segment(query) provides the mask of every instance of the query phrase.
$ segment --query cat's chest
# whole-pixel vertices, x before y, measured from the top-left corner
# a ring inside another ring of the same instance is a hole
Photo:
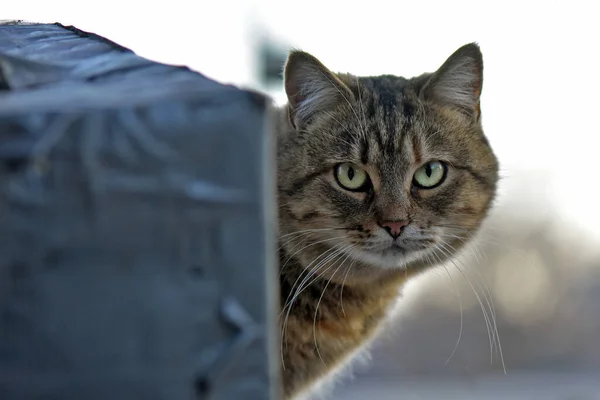
[[[297,346],[304,347],[309,351],[314,351],[318,350],[322,358],[336,358],[340,352],[344,353],[361,345],[375,333],[377,329],[388,313],[389,301],[369,298],[365,299],[351,298],[342,303],[343,300],[331,298],[321,302],[318,310],[307,312],[300,311],[293,316],[293,334]]]

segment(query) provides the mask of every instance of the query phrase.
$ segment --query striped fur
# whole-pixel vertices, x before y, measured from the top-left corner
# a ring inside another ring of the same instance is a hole
[[[285,85],[290,103],[277,114],[278,150],[278,198],[279,202],[282,356],[285,397],[291,398],[346,362],[370,341],[385,318],[406,280],[454,254],[480,226],[495,195],[498,172],[497,161],[483,132],[480,120],[479,96],[481,92],[483,65],[478,45],[468,44],[455,52],[436,72],[409,79],[391,75],[364,77],[333,73],[311,55],[297,51],[291,52],[285,70]],[[372,190],[357,193],[344,190],[334,179],[335,165],[348,162],[360,166],[370,175]],[[432,160],[443,160],[448,166],[446,180],[436,189],[424,190],[413,186],[413,176],[419,167]],[[377,221],[409,221],[398,241],[401,251],[393,253],[385,249],[391,239]]]

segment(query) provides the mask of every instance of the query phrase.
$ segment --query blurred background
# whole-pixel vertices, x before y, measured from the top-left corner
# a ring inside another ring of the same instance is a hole
[[[344,378],[328,395],[333,399],[600,399],[600,197],[597,186],[600,181],[599,149],[600,35],[596,5],[588,1],[516,1],[492,2],[371,1],[365,2],[245,0],[143,2],[106,0],[96,3],[61,0],[2,3],[0,19],[20,19],[68,24],[103,35],[150,59],[171,64],[186,65],[218,81],[266,91],[280,104],[285,103],[280,72],[289,46],[311,52],[332,70],[362,75],[395,74],[407,77],[434,70],[456,49],[467,42],[478,41],[484,55],[485,70],[482,104],[483,126],[501,162],[502,182],[496,206],[476,244],[464,252],[462,258],[410,283],[399,306],[399,314],[384,335],[374,343],[371,361],[356,365],[351,378]]]

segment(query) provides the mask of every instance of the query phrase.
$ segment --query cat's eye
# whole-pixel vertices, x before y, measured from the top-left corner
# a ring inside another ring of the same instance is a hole
[[[413,179],[413,185],[419,188],[426,189],[431,189],[436,187],[440,185],[445,179],[447,171],[447,168],[445,164],[439,161],[430,161],[419,168],[415,173]]]
[[[353,164],[347,163],[339,164],[335,169],[335,177],[340,186],[345,189],[351,191],[366,191],[370,184],[370,179],[367,173],[361,168]]]

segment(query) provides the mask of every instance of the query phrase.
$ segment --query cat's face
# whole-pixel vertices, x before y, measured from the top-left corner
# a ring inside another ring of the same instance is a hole
[[[391,76],[367,77],[333,74],[312,56],[297,51],[291,54],[286,67],[286,88],[289,100],[289,130],[279,140],[279,196],[282,242],[290,252],[306,253],[307,263],[317,257],[382,268],[407,268],[416,263],[435,263],[449,257],[470,238],[485,216],[495,193],[497,178],[497,161],[481,129],[479,103],[482,81],[482,62],[478,46],[471,44],[458,49],[437,72],[410,79]]]

